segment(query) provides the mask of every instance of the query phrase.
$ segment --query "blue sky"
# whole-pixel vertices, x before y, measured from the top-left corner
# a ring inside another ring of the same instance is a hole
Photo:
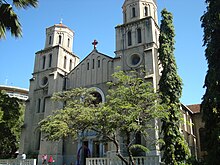
[[[76,32],[73,49],[75,53],[79,56],[81,60],[85,57],[92,51],[93,47],[91,43],[95,38],[99,43],[97,47],[98,51],[108,55],[114,57],[115,43],[115,26],[122,23],[122,10],[121,8],[124,0],[86,0],[82,1],[76,0],[39,0],[39,5],[37,9],[29,8],[26,10],[16,10],[21,22],[23,31],[23,37],[19,39],[16,39],[7,34],[6,40],[0,40],[0,85],[10,85],[25,88],[29,88],[29,80],[32,76],[35,56],[35,52],[36,52],[44,48],[45,40],[45,29],[59,22],[62,17],[63,23]],[[205,12],[205,3],[201,0],[186,0],[182,1],[178,0],[157,0],[158,8],[159,24],[160,22],[160,11],[164,8],[173,13],[175,30],[176,35],[175,54],[179,74],[183,81],[183,94],[181,101],[185,104],[193,104],[200,103],[204,92],[203,85],[207,67],[204,54],[204,47],[202,47],[203,42],[202,41],[203,31],[201,27],[200,17]]]

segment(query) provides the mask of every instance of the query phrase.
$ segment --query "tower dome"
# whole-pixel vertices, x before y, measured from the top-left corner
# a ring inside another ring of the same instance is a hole
[[[125,0],[122,9],[123,7],[124,23],[126,23],[132,22],[146,17],[152,17],[157,23],[157,4],[156,0]]]

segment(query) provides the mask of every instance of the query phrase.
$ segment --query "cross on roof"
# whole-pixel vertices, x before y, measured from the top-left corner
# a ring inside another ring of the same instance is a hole
[[[95,49],[98,43],[97,39],[96,41],[95,39],[92,43],[93,46],[94,44],[94,49]]]

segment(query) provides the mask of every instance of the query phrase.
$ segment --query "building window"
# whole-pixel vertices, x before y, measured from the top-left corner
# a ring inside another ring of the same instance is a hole
[[[73,69],[72,68],[72,60],[70,58],[69,66],[69,70]]]
[[[143,42],[142,41],[141,29],[139,27],[137,30],[137,42],[139,43]]]
[[[145,6],[144,11],[144,15],[147,16],[149,15],[148,8],[149,7]]]
[[[70,47],[70,39],[68,37],[68,41],[67,46]]]
[[[132,10],[132,17],[136,17],[135,7],[133,7]]]
[[[44,98],[43,103],[43,107],[42,112],[45,112],[46,104],[46,98]]]
[[[41,132],[39,131],[37,131],[36,140],[36,144],[35,149],[38,150],[40,149],[41,136]]]
[[[93,61],[92,65],[92,69],[94,69],[95,64],[95,60],[93,58],[92,63]]]
[[[53,66],[52,65],[52,54],[50,54],[49,57],[49,67]]]
[[[38,99],[37,102],[37,113],[40,113],[41,107],[41,99]]]
[[[50,45],[52,41],[52,37],[50,35],[49,37],[49,45]]]
[[[141,60],[140,56],[137,54],[133,54],[131,57],[131,64],[134,66],[138,64],[139,64],[139,63]]]
[[[98,68],[100,68],[100,60],[98,60]]]
[[[131,31],[129,31],[127,35],[128,35],[128,46],[131,46],[132,44],[132,40]]]
[[[45,68],[46,56],[43,56],[43,62],[42,69],[46,69]]]
[[[63,66],[65,70],[66,68],[67,57],[65,55],[64,59],[64,63]]]
[[[136,145],[137,144],[141,144],[141,133],[139,132],[137,132],[135,136]]]
[[[87,64],[87,70],[89,70],[89,61]]]
[[[63,36],[59,35],[59,44],[61,44],[62,37]]]

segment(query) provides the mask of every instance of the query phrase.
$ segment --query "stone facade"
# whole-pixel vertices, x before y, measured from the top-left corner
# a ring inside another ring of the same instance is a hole
[[[54,93],[78,87],[94,87],[101,97],[104,102],[107,90],[106,82],[111,81],[111,76],[119,66],[121,70],[141,69],[145,71],[145,77],[147,81],[151,81],[156,91],[160,75],[160,67],[158,59],[158,45],[159,29],[157,17],[157,5],[155,0],[125,0],[123,7],[123,24],[115,27],[116,35],[116,44],[115,57],[111,57],[99,52],[94,45],[94,50],[90,53],[80,62],[78,56],[72,52],[72,46],[74,38],[74,32],[66,26],[61,23],[50,27],[46,29],[45,49],[36,52],[33,76],[30,80],[29,98],[27,102],[26,108],[24,129],[22,131],[21,143],[19,151],[29,154],[38,155],[38,163],[41,164],[41,155],[45,154],[50,155],[56,160],[55,164],[74,163],[84,165],[86,156],[82,154],[82,149],[87,149],[92,157],[97,157],[112,156],[114,148],[111,144],[103,144],[97,138],[94,133],[90,132],[86,135],[86,139],[82,139],[80,134],[78,141],[72,141],[67,139],[56,142],[49,142],[45,140],[43,134],[39,131],[38,122],[53,112],[51,110],[60,109],[64,106],[60,103],[55,103],[51,101],[51,97]],[[148,155],[161,157],[157,145],[151,146],[151,151]],[[158,132],[154,130],[151,134],[153,139],[158,138]],[[185,108],[183,113],[188,113],[189,109]],[[158,127],[158,123],[155,119],[155,127]],[[194,141],[191,142],[194,146]]]

